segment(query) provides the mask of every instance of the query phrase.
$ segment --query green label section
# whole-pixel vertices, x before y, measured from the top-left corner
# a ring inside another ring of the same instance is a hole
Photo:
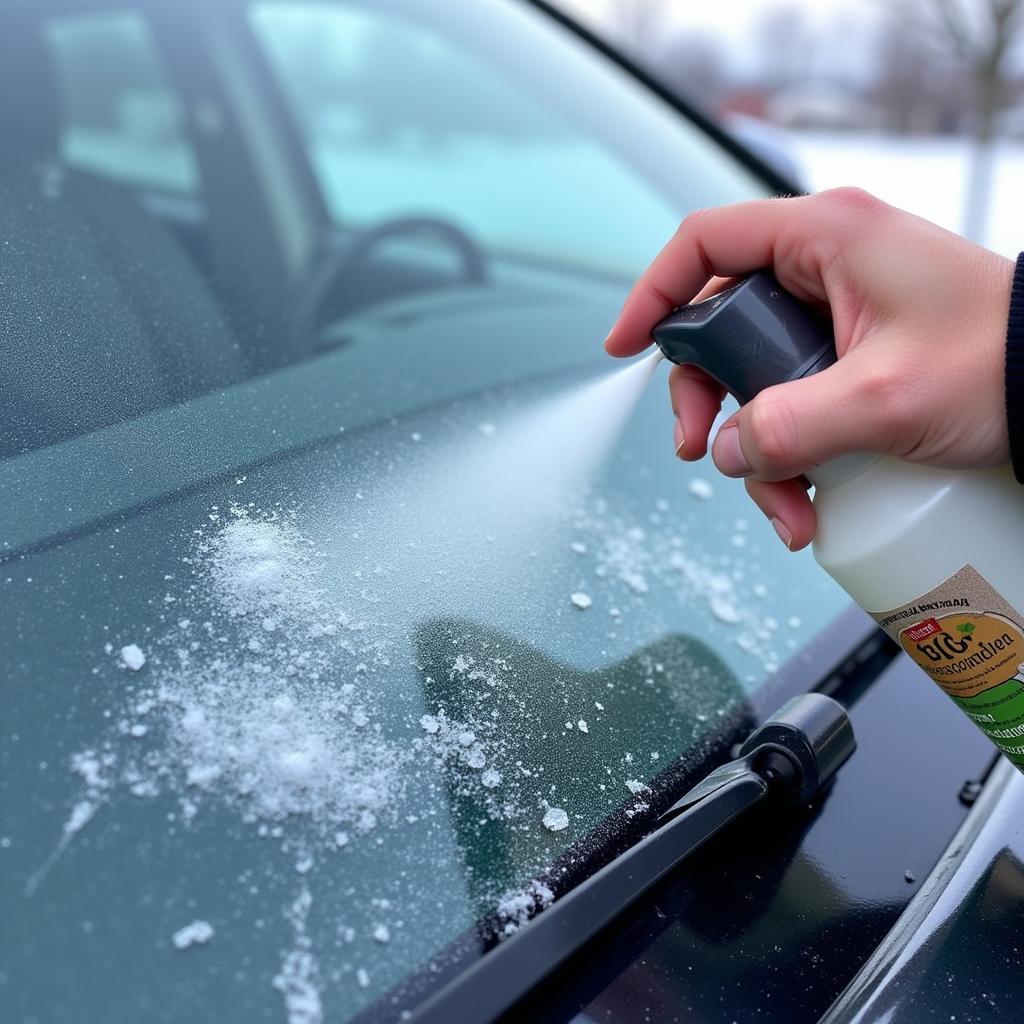
[[[950,696],[1016,766],[1024,768],[1024,679],[1014,677],[971,697]]]

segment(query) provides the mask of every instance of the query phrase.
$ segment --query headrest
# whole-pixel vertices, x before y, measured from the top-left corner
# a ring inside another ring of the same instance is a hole
[[[29,159],[49,158],[57,155],[59,143],[60,105],[52,57],[43,37],[41,22],[29,11],[19,5],[0,12],[0,154]]]

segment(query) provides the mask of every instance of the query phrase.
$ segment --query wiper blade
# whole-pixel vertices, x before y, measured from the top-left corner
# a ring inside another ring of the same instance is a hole
[[[745,741],[736,759],[712,771],[661,816],[654,830],[570,892],[426,1001],[410,1018],[417,1024],[435,1024],[493,1020],[550,974],[687,856],[742,813],[769,797],[791,803],[806,802],[824,787],[855,750],[856,742],[848,716],[837,702],[822,694],[810,693],[791,699]]]

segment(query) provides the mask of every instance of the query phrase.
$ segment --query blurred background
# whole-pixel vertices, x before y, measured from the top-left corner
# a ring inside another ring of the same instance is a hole
[[[1012,257],[1024,247],[1024,0],[554,0],[557,6],[626,54],[682,98],[720,123],[802,188],[813,191],[840,185],[857,185]]]

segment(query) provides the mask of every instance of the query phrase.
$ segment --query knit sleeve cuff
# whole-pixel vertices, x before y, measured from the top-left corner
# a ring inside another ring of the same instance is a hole
[[[1024,252],[1017,257],[1010,301],[1007,332],[1005,375],[1005,395],[1011,459],[1015,476],[1018,482],[1024,484]]]

